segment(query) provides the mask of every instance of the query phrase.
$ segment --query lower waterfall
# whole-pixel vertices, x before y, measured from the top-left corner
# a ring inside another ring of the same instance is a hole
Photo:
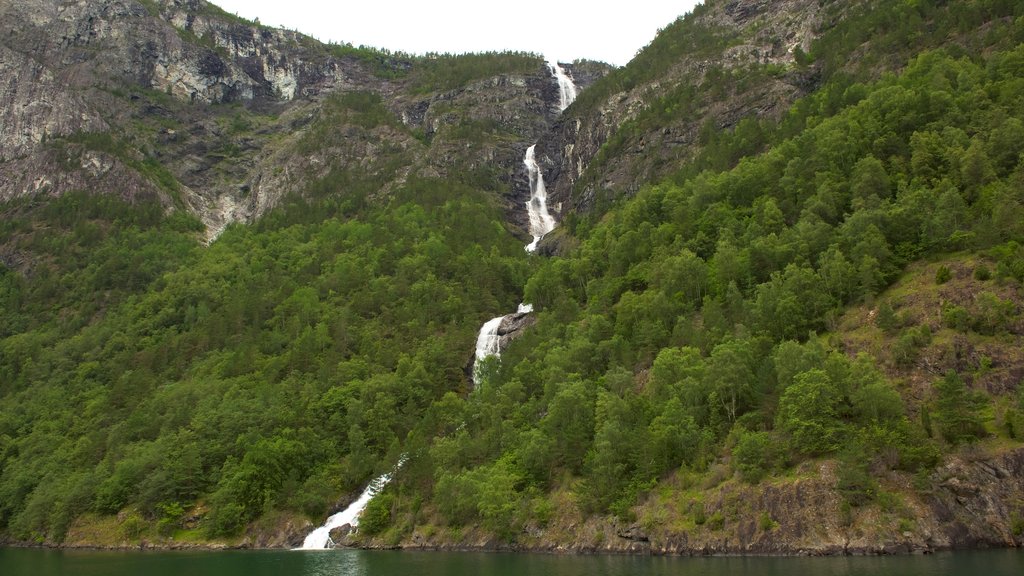
[[[299,550],[316,550],[333,548],[335,544],[330,537],[330,531],[348,524],[354,529],[358,526],[359,517],[368,504],[376,495],[380,493],[391,480],[394,474],[405,462],[405,455],[403,455],[392,471],[384,474],[372,480],[356,500],[343,510],[327,518],[324,524],[314,530],[307,536]]]

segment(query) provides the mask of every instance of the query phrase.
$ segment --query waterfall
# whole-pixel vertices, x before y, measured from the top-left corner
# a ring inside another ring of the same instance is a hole
[[[526,205],[529,221],[529,231],[534,240],[524,248],[529,252],[534,252],[540,240],[557,226],[557,222],[547,209],[547,194],[543,174],[536,160],[535,153],[536,144],[527,149],[523,162],[526,167],[529,180],[530,198]],[[575,99],[577,95],[577,89],[571,78],[558,63],[552,61],[547,64],[559,87],[559,112],[564,111]]]
[[[506,316],[500,316],[492,319],[485,323],[481,329],[478,336],[476,346],[475,358],[473,370],[473,382],[476,387],[480,384],[480,364],[486,358],[500,355],[500,340],[499,327]]]
[[[520,315],[524,315],[533,312],[532,304],[520,303],[515,313],[491,319],[483,325],[478,335],[473,370],[473,380],[474,386],[479,386],[481,377],[480,370],[480,365],[483,360],[490,357],[500,357],[500,350],[501,338],[506,335],[501,332],[502,325],[505,320]]]
[[[552,74],[557,80],[560,92],[560,96],[559,111],[564,111],[575,99],[577,95],[577,88],[572,80],[561,66],[556,62],[551,61],[547,63]]]
[[[384,474],[372,480],[356,500],[343,510],[329,517],[321,527],[317,528],[306,537],[300,549],[324,549],[333,547],[334,543],[330,538],[330,531],[348,524],[354,529],[358,526],[358,518],[371,500],[384,489],[391,480],[394,474],[405,462],[406,456],[402,455],[392,471]]]
[[[543,176],[535,156],[536,145],[532,145],[526,151],[523,162],[527,170],[529,180],[530,198],[526,204],[529,221],[529,232],[534,240],[524,248],[529,252],[534,252],[540,240],[557,226],[557,222],[547,209],[547,194]],[[478,335],[472,376],[475,387],[480,384],[480,365],[483,360],[491,356],[500,357],[501,331],[502,322],[512,314],[491,319],[483,325]],[[567,73],[557,62],[549,61],[548,66],[559,87],[559,112],[564,111],[577,97],[577,88]],[[531,304],[520,304],[516,314],[526,314],[534,311]]]
[[[556,227],[556,222],[547,209],[547,198],[546,189],[543,177],[535,158],[535,144],[527,149],[524,162],[528,172],[531,195],[526,205],[529,219],[529,231],[534,240],[524,248],[529,252],[535,251],[540,239]]]

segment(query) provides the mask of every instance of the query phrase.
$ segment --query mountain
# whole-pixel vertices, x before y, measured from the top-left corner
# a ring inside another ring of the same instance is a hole
[[[372,181],[383,193],[414,175],[470,180],[500,192],[508,191],[524,149],[552,122],[557,95],[542,59],[528,54],[441,56],[420,59],[339,45],[323,45],[296,32],[259,26],[229,15],[203,0],[67,3],[21,0],[4,4],[0,17],[9,38],[4,45],[4,97],[0,156],[4,161],[2,200],[35,195],[60,195],[70,190],[108,191],[125,199],[155,199],[168,209],[182,209],[201,218],[211,239],[232,221],[252,222],[287,196],[303,194],[340,176]],[[477,145],[467,152],[459,139],[460,132],[472,131]],[[322,138],[311,151],[308,138]],[[596,77],[608,67],[592,66]]]
[[[9,542],[63,545],[291,546],[383,472],[395,472],[343,542],[358,546],[662,553],[883,553],[1024,544],[1024,356],[1024,105],[1024,10],[1009,0],[815,1],[711,0],[667,26],[623,69],[589,61],[562,65],[581,91],[564,112],[554,71],[539,56],[519,53],[415,56],[316,40],[238,19],[201,0],[10,0],[1,7],[0,228],[0,533]],[[526,203],[537,191],[522,160],[533,145],[558,227],[530,254]],[[474,369],[474,341],[485,320],[514,310],[520,301],[534,308],[512,316],[515,335]]]

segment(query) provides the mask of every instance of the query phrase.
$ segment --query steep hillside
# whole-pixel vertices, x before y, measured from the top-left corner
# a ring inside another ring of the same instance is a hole
[[[202,0],[63,2],[56,0],[17,0],[0,6],[0,30],[4,30],[2,69],[6,84],[0,96],[0,200],[42,194],[53,196],[76,190],[113,194],[127,200],[156,199],[168,209],[185,209],[203,220],[212,239],[231,221],[251,222],[291,195],[338,193],[340,183],[356,182],[383,197],[411,176],[451,178],[510,195],[522,153],[552,121],[558,93],[541,58],[523,54],[411,57],[341,45],[323,45],[296,32],[259,26],[226,14]],[[518,201],[508,220],[519,218]],[[468,151],[463,135],[472,135]]]
[[[832,93],[828,107],[843,106],[845,90],[854,83],[874,81],[884,74],[900,71],[917,52],[942,47],[956,54],[981,54],[995,45],[1010,46],[1015,40],[1011,32],[1016,6],[1005,1],[931,2],[858,1],[846,2],[738,0],[702,3],[694,12],[668,25],[628,66],[614,71],[581,97],[538,147],[538,156],[549,176],[551,196],[567,220],[598,218],[610,205],[636,193],[644,184],[668,177],[685,179],[704,169],[729,169],[743,156],[754,154],[803,126],[792,120],[791,104],[821,88]],[[556,248],[558,236],[549,237],[550,251]]]
[[[422,466],[405,472],[390,504],[392,523],[382,537],[415,546],[507,546],[545,549],[704,552],[843,552],[978,545],[1019,545],[1022,532],[1020,445],[1022,169],[1019,45],[1022,20],[1018,5],[974,3],[974,19],[960,20],[964,6],[919,6],[932,20],[934,36],[956,39],[941,51],[925,51],[901,64],[902,71],[857,82],[837,76],[794,104],[778,123],[761,123],[763,153],[750,155],[742,128],[716,134],[716,148],[701,150],[670,179],[645,187],[595,220],[568,227],[563,256],[546,261],[527,283],[526,297],[540,313],[532,333],[511,345],[477,393],[447,409],[466,418],[465,428],[451,428],[422,452]],[[881,334],[841,320],[850,308],[866,303],[881,322]],[[891,63],[885,36],[856,50],[866,60]],[[846,35],[875,23],[874,15],[851,13],[835,27]],[[883,290],[917,263],[890,297]],[[408,501],[430,502],[433,506],[410,510]]]
[[[1024,545],[1024,98],[1024,7],[1009,0],[835,2],[715,0],[666,27],[629,66],[615,70],[587,61],[569,67],[584,89],[576,103],[559,115],[557,85],[542,60],[527,53],[415,57],[361,48],[321,45],[299,34],[243,22],[200,0],[120,1],[12,0],[0,7],[4,75],[0,172],[0,538],[19,543],[130,546],[292,546],[381,472],[396,472],[343,542],[359,546],[681,553],[859,553]],[[525,253],[526,147],[534,143],[562,225],[541,244],[542,257]],[[480,324],[526,301],[536,307],[528,328],[468,377]]]

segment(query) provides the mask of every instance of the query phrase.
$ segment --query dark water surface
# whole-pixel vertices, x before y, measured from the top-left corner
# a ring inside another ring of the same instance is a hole
[[[7,576],[136,576],[258,576],[281,575],[310,576],[514,576],[535,575],[566,576],[732,576],[736,575],[769,576],[811,575],[818,576],[865,576],[872,575],[925,576],[953,575],[974,576],[1024,576],[1024,552],[1012,550],[946,553],[924,556],[795,558],[742,557],[730,558],[686,558],[599,556],[562,556],[535,554],[413,552],[390,552],[347,550],[319,551],[140,552],[66,551],[0,548],[0,575]]]

